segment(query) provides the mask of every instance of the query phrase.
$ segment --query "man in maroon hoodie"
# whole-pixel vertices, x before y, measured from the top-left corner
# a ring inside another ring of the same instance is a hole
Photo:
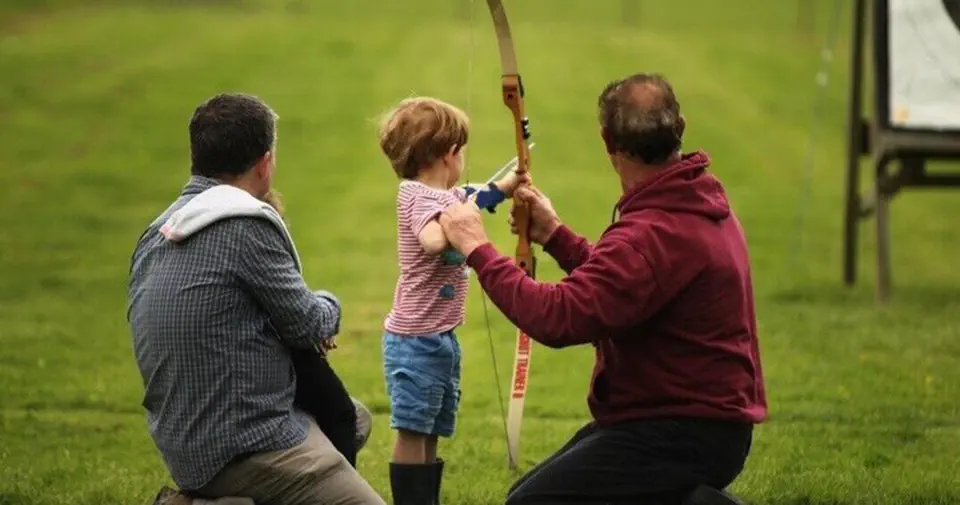
[[[730,208],[721,183],[705,169],[711,161],[705,152],[680,153],[685,122],[671,86],[659,76],[639,74],[609,84],[599,97],[600,133],[624,192],[615,209],[613,222],[593,246],[562,224],[546,198],[529,187],[517,192],[532,208],[530,239],[541,245],[569,275],[557,283],[538,282],[525,276],[510,257],[500,254],[487,239],[477,207],[470,203],[449,208],[440,219],[450,243],[466,256],[468,265],[476,271],[482,287],[506,317],[540,343],[555,348],[592,343],[597,353],[588,402],[594,421],[586,425],[559,451],[521,478],[508,493],[507,505],[586,504],[679,504],[736,503],[734,498],[721,491],[741,473],[751,445],[753,425],[764,420],[767,408],[760,362],[747,246],[743,230]]]

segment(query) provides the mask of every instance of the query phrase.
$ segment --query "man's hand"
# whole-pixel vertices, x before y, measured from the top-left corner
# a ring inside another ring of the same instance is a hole
[[[545,244],[560,225],[561,221],[555,212],[549,199],[538,190],[531,186],[518,188],[516,197],[526,202],[530,210],[529,239],[534,242],[541,245]],[[512,233],[518,234],[514,213],[517,211],[515,207],[511,212],[510,224]]]
[[[511,171],[504,177],[495,183],[498,188],[509,198],[513,196],[514,191],[522,184],[527,184],[530,182],[530,178],[529,174],[525,172],[524,174],[520,175],[513,171]]]
[[[441,215],[439,221],[450,244],[462,254],[467,257],[478,247],[488,242],[479,209],[474,201],[470,199],[466,203],[450,205]]]

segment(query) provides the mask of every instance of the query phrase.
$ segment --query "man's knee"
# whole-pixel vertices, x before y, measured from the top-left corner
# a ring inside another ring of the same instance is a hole
[[[233,497],[227,497],[223,498],[209,500],[198,498],[192,499],[191,505],[256,505],[253,499],[249,498]]]
[[[521,493],[513,492],[508,495],[505,502],[505,505],[546,505],[552,502],[545,501],[544,497]]]
[[[522,477],[522,478],[513,483],[509,488],[507,492],[507,503],[512,505],[516,503],[510,500],[518,500],[520,495],[516,491],[526,482],[526,478]]]
[[[323,455],[314,459],[305,466],[283,469],[289,472],[281,488],[277,489],[278,494],[274,498],[279,503],[295,505],[386,505],[384,501],[361,475],[340,455],[326,449]]]
[[[538,490],[539,484],[535,474],[526,476],[522,478],[512,485],[507,494],[506,501],[506,505],[539,505],[543,503],[541,494]]]
[[[231,495],[236,483],[242,483],[243,496],[252,496],[255,502],[283,503],[290,505],[384,505],[384,501],[347,461],[316,425],[312,422],[308,429],[307,437],[301,444],[279,453],[265,453],[254,456],[239,464],[229,477]]]
[[[351,397],[356,413],[356,431],[355,446],[358,451],[366,445],[372,431],[372,424],[373,420],[371,411],[363,404],[355,398]]]
[[[306,505],[327,505],[333,503],[340,505],[386,505],[384,500],[356,470],[342,459],[334,468],[322,473],[322,485],[316,489],[312,498],[318,501],[313,501],[309,499],[302,501]]]

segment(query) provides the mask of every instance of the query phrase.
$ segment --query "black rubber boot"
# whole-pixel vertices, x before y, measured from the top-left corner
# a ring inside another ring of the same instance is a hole
[[[435,463],[435,482],[434,505],[440,505],[440,490],[442,486],[442,477],[444,465],[444,460],[440,458],[436,458]]]
[[[728,492],[703,485],[699,486],[684,499],[682,505],[745,505],[741,501]]]
[[[393,499],[393,505],[433,505],[436,491],[436,475],[435,464],[408,464],[390,463],[390,469],[391,491]]]

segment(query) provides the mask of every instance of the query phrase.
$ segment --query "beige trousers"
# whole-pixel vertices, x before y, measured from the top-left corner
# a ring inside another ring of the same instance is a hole
[[[249,497],[258,505],[387,505],[384,501],[337,450],[311,419],[307,437],[300,445],[285,450],[261,453],[228,465],[208,484],[200,490],[201,494],[215,498],[232,496]]]

